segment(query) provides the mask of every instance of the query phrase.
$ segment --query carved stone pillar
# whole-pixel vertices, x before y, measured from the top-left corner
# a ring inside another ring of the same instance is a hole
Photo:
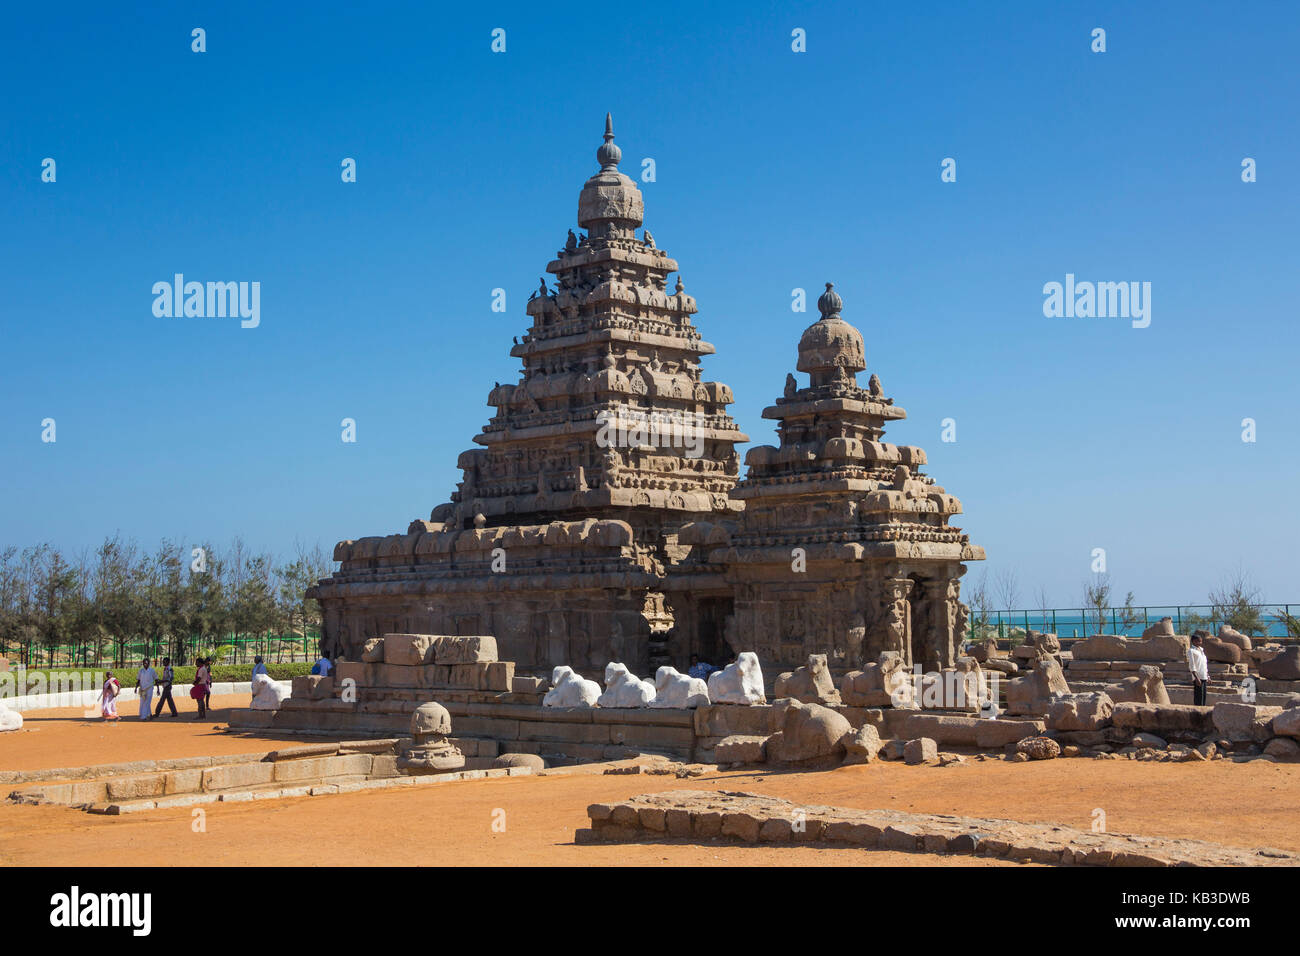
[[[882,579],[879,603],[881,625],[878,629],[877,646],[871,649],[877,654],[887,651],[898,652],[908,669],[912,667],[910,596],[914,582],[905,576]]]

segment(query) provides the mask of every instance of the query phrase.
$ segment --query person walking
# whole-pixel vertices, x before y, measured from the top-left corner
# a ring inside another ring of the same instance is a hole
[[[179,714],[172,696],[172,687],[174,679],[174,669],[169,658],[164,658],[162,662],[163,666],[163,671],[161,679],[161,689],[156,709],[154,713],[155,717],[161,716],[164,703],[170,708],[170,716],[175,717]]]
[[[119,719],[116,707],[116,699],[120,691],[120,684],[111,671],[105,671],[105,678],[99,701],[101,715],[104,720],[115,721]]]
[[[205,708],[205,712],[211,709],[211,690],[213,682],[212,673],[212,658],[205,658],[206,675],[205,682],[205,695],[204,700]]]
[[[254,660],[254,666],[249,680],[254,681],[259,674],[264,674],[269,676],[267,668],[261,656],[256,656]]]
[[[1187,662],[1193,680],[1194,706],[1206,706],[1208,678],[1208,664],[1207,657],[1202,647],[1203,641],[1200,634],[1192,634],[1187,655]]]
[[[196,700],[198,707],[198,712],[196,719],[201,720],[206,718],[207,712],[207,699],[210,692],[210,672],[205,658],[197,658],[195,679],[190,693],[192,698]]]
[[[152,718],[152,702],[154,687],[157,680],[157,673],[151,666],[150,659],[145,658],[141,667],[137,673],[136,687],[139,704],[138,714],[140,719],[146,721]]]

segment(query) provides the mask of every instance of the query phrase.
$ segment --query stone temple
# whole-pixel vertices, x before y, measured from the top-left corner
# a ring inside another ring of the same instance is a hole
[[[741,480],[737,445],[749,442],[726,411],[734,396],[726,385],[704,379],[701,359],[715,351],[692,324],[697,302],[685,291],[677,265],[643,228],[643,198],[634,181],[617,169],[621,156],[608,115],[598,168],[579,193],[577,223],[526,306],[533,324],[510,351],[524,364],[519,382],[493,386],[486,402],[495,412],[457,463],[464,476],[448,501],[400,533],[339,542],[333,554],[341,569],[311,590],[323,607],[326,652],[357,661],[365,641],[390,633],[490,635],[520,674],[548,675],[559,664],[596,677],[612,661],[644,674],[665,663],[683,668],[692,653],[714,663],[752,649],[769,675],[823,652],[834,670],[850,670],[890,649],[928,668],[952,667],[964,636],[967,612],[958,595],[965,562],[985,557],[949,520],[961,503],[918,471],[926,460],[921,448],[884,443],[884,424],[905,417],[872,376],[866,389],[856,379],[867,366],[862,335],[841,316],[842,302],[829,284],[817,304],[821,315],[799,341],[797,370],[809,376],[807,388],[787,374],[784,395],[762,414],[776,420],[780,446],[751,448]]]

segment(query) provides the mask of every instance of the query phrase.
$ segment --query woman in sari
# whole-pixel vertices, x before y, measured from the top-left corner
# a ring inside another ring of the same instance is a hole
[[[195,678],[191,693],[192,698],[196,700],[198,708],[197,720],[205,719],[207,708],[207,699],[210,692],[211,680],[210,671],[207,660],[203,658],[198,658]]]
[[[111,721],[118,719],[116,700],[120,692],[120,683],[113,675],[112,671],[105,671],[105,678],[100,698],[100,712],[103,719]]]

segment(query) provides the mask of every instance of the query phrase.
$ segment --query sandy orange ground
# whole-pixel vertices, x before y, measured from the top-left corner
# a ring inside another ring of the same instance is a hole
[[[86,718],[80,707],[25,712],[23,731],[0,734],[0,770],[23,770],[56,768],[202,755],[245,753],[272,750],[288,739],[302,744],[315,738],[261,736],[256,738],[232,734],[217,728],[226,726],[229,707],[247,707],[250,699],[248,693],[214,697],[206,720],[198,722],[195,701],[177,698],[178,717],[165,716],[146,722],[138,721],[138,701],[129,701],[118,704],[119,720],[115,722]]]
[[[675,843],[577,847],[573,830],[586,824],[586,805],[650,791],[680,788],[742,789],[810,803],[1023,819],[1090,828],[1094,808],[1104,809],[1110,831],[1204,839],[1241,846],[1269,845],[1300,852],[1300,765],[1209,763],[1169,764],[1062,759],[1022,765],[993,760],[943,768],[882,763],[818,773],[724,773],[688,780],[649,775],[563,775],[460,782],[426,788],[205,807],[206,833],[193,833],[191,808],[119,817],[96,816],[66,808],[0,804],[0,865],[89,865],[101,860],[106,836],[114,847],[164,846],[156,861],[126,852],[114,854],[114,862],[225,865],[655,865],[1005,865],[981,859],[814,847],[747,847]],[[214,733],[213,722],[140,723],[125,720],[112,729],[88,726],[79,719],[53,715],[30,719],[31,732],[0,737],[0,769],[98,762],[274,749],[274,740]],[[490,829],[496,810],[505,811],[505,833]]]

